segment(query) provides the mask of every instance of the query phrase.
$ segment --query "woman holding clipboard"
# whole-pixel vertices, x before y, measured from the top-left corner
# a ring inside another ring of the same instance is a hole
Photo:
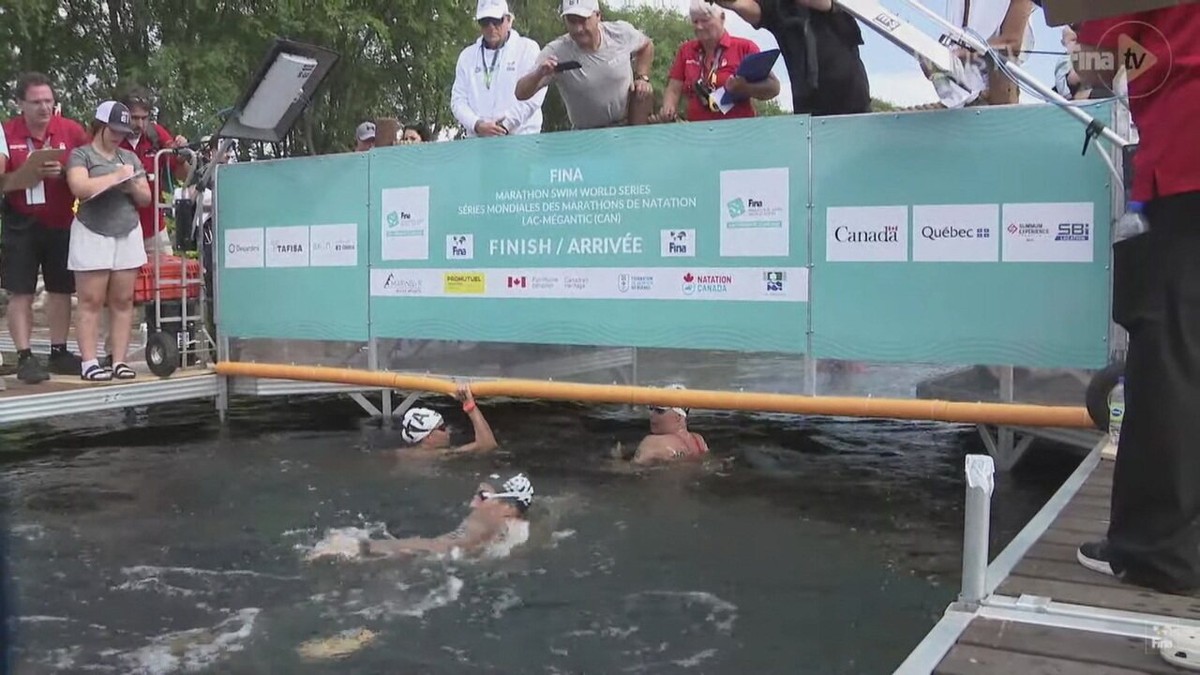
[[[100,105],[91,124],[92,143],[73,149],[67,162],[67,183],[79,202],[79,208],[71,228],[68,268],[75,273],[78,304],[77,334],[82,358],[81,378],[88,381],[126,380],[136,378],[136,373],[126,362],[132,325],[134,287],[138,271],[147,261],[137,208],[149,205],[153,198],[140,160],[133,152],[117,146],[132,133],[130,110],[121,102],[107,101]],[[97,356],[100,313],[108,304],[112,369],[100,366]]]

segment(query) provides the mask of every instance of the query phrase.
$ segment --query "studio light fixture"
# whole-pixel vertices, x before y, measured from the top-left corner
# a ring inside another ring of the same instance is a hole
[[[322,47],[281,38],[276,38],[248,88],[224,120],[216,136],[220,138],[275,143],[282,141],[339,58],[337,53]]]

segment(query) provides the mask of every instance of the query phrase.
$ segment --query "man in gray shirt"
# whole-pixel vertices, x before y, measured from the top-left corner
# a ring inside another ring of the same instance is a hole
[[[574,129],[584,129],[647,123],[654,104],[650,75],[654,52],[653,42],[643,33],[626,21],[602,21],[598,0],[562,0],[561,14],[569,32],[548,43],[538,56],[538,66],[519,80],[516,87],[517,100],[527,100],[552,82],[556,83]]]

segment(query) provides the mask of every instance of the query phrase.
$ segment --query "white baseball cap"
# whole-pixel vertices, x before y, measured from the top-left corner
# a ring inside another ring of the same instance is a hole
[[[367,141],[376,137],[376,126],[373,122],[367,121],[359,125],[356,130],[356,139],[359,141]]]
[[[501,19],[511,14],[508,4],[506,0],[479,0],[476,11],[475,18],[476,21],[486,18],[497,19]]]
[[[563,0],[561,8],[561,15],[565,16],[569,14],[581,17],[588,17],[600,11],[599,0]]]

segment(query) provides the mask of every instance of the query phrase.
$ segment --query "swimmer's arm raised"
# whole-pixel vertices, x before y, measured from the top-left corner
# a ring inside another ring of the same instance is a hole
[[[464,385],[460,388],[458,396],[463,402],[464,410],[468,415],[472,423],[475,439],[471,442],[457,448],[452,452],[457,453],[479,453],[491,451],[498,446],[490,426],[479,409],[468,386]]]

